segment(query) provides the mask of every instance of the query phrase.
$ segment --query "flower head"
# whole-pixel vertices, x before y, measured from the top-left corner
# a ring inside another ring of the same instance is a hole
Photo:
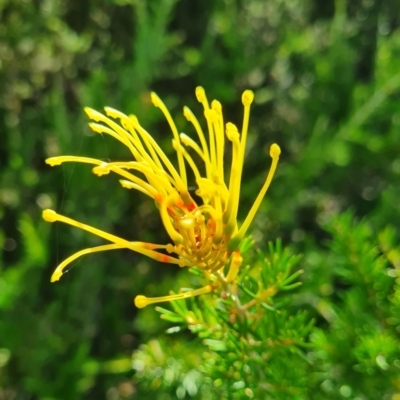
[[[91,121],[89,125],[94,132],[110,135],[129,148],[134,161],[108,162],[86,157],[68,156],[51,157],[45,161],[52,166],[68,162],[80,162],[94,165],[93,172],[99,176],[115,173],[123,177],[120,181],[124,188],[137,190],[152,198],[157,204],[163,224],[172,242],[164,245],[126,240],[59,214],[52,210],[43,210],[43,218],[49,222],[59,221],[83,229],[107,240],[110,244],[82,250],[69,257],[57,267],[51,278],[52,282],[59,280],[66,266],[83,255],[95,252],[126,248],[140,253],[161,262],[177,264],[181,267],[198,267],[211,282],[203,288],[162,297],[148,298],[140,295],[135,298],[135,305],[140,308],[152,303],[186,298],[210,292],[219,286],[233,281],[236,277],[242,261],[239,247],[269,187],[277,166],[281,150],[277,144],[272,144],[270,151],[272,161],[266,180],[244,222],[239,226],[237,219],[241,181],[251,105],[255,95],[248,89],[242,95],[244,115],[241,133],[233,123],[224,124],[221,104],[215,100],[210,105],[203,88],[197,87],[196,92],[197,100],[203,105],[208,134],[205,135],[198,120],[187,106],[183,108],[184,116],[194,127],[199,141],[179,132],[166,106],[155,93],[151,93],[151,101],[165,115],[173,134],[172,144],[177,154],[178,168],[177,170],[153,138],[140,124],[135,115],[128,116],[107,106],[104,114],[89,108],[84,109]],[[229,180],[225,181],[224,151],[226,139],[232,143],[232,157]],[[202,200],[201,204],[194,200],[189,192],[187,180],[187,168],[193,172],[198,189],[196,193]],[[194,151],[205,165],[203,176],[191,155]]]

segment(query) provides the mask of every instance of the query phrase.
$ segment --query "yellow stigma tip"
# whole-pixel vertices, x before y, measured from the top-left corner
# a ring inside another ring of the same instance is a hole
[[[180,136],[180,140],[183,145],[188,146],[189,143],[191,139],[190,138],[190,137],[183,133],[180,133],[179,138]]]
[[[216,111],[219,114],[223,113],[222,112],[222,106],[220,102],[216,100],[213,100],[212,103],[212,109]]]
[[[155,92],[151,92],[150,97],[151,97],[151,101],[155,107],[159,107],[160,103],[160,99]]]
[[[254,98],[254,93],[250,90],[245,90],[242,95],[242,101],[243,105],[247,106],[251,104],[253,102]]]
[[[149,303],[147,298],[146,297],[142,295],[135,296],[134,303],[137,308],[142,308],[146,307]]]
[[[52,283],[58,281],[59,281],[59,280],[63,274],[61,273],[63,272],[56,271],[52,274],[51,279],[51,281]]]
[[[84,112],[90,117],[92,112],[94,111],[94,110],[88,107],[84,107]]]
[[[215,110],[211,109],[206,109],[204,113],[206,118],[213,122],[216,122],[217,120],[217,114]]]
[[[62,162],[61,162],[59,157],[52,157],[45,160],[45,161],[48,165],[52,166],[61,165]]]
[[[130,114],[129,117],[129,118],[133,123],[135,125],[140,125],[138,119],[135,115]]]
[[[52,222],[57,222],[57,216],[58,216],[56,212],[52,210],[48,209],[42,211],[42,217],[45,221],[53,223]]]
[[[89,118],[96,121],[100,119],[104,118],[102,114],[95,110],[88,107],[85,107],[84,110],[86,114],[87,114]]]
[[[87,124],[92,130],[93,131],[97,133],[102,133],[104,130],[104,125],[99,124],[97,123],[91,122]]]
[[[191,113],[189,108],[186,106],[184,106],[183,109],[183,114],[188,121],[190,121],[191,117]]]
[[[123,114],[119,111],[113,108],[109,107],[104,107],[104,108],[106,115],[113,118],[117,118],[123,116]]]
[[[204,101],[205,97],[205,92],[204,88],[199,86],[199,87],[196,88],[195,93],[198,101],[200,102]]]
[[[227,123],[226,126],[226,134],[229,140],[233,141],[239,139],[239,133],[237,127],[232,123]]]
[[[110,173],[110,169],[107,167],[107,163],[104,163],[103,165],[97,166],[92,169],[92,172],[96,175],[100,177],[101,176],[106,175]]]
[[[281,152],[281,151],[280,147],[276,144],[275,143],[271,145],[270,150],[270,154],[271,158],[278,158],[280,156]]]

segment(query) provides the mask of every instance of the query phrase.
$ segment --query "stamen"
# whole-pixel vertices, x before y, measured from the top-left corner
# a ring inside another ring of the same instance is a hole
[[[212,177],[216,176],[218,171],[216,157],[216,147],[215,138],[212,121],[211,120],[209,110],[210,112],[209,104],[206,95],[205,90],[201,87],[197,87],[195,92],[197,99],[203,106],[204,110],[204,114],[207,122],[209,135],[209,141],[211,161]]]
[[[198,210],[202,213],[198,216],[199,220],[204,222],[205,219],[203,215],[204,213],[209,214],[212,219],[214,220],[217,218],[215,209],[210,205],[202,205],[198,207]]]
[[[251,90],[247,90],[243,92],[242,97],[242,103],[244,106],[244,114],[242,131],[241,138],[241,145],[242,165],[244,159],[246,144],[248,129],[249,120],[250,114],[250,107],[254,99],[254,94]]]
[[[146,155],[148,158],[148,155],[142,144],[142,143],[138,135],[134,129],[132,122],[128,116],[117,110],[110,107],[105,107],[104,109],[107,116],[111,117],[115,119],[119,119],[120,122],[124,129],[132,135],[129,138],[137,149],[142,155],[142,156]],[[157,157],[153,160],[156,162],[158,168],[163,169]]]
[[[186,186],[183,182],[180,175],[177,172],[168,158],[155,141],[145,129],[140,126],[136,119],[136,123],[135,127],[142,136],[146,138],[146,139],[154,148],[170,172],[174,180],[174,185],[178,190],[182,198],[186,205],[190,205],[193,201],[191,198]],[[133,121],[135,125],[135,120],[133,120]]]
[[[215,232],[213,238],[213,243],[216,244],[220,244],[222,240],[223,230],[223,220],[222,222],[223,216],[221,198],[220,199],[218,187],[217,190],[217,194],[214,198],[215,216]]]
[[[137,184],[130,181],[124,180],[119,180],[119,181],[121,184],[121,186],[127,189],[132,189],[137,190],[141,192],[154,199],[156,201],[161,203],[162,197],[159,193],[156,198],[154,196],[141,186]]]
[[[97,165],[98,166],[92,169],[94,173],[99,176],[105,175],[112,171],[119,174],[143,187],[147,193],[151,193],[151,197],[155,198],[159,196],[159,192],[146,182],[139,178],[133,175],[128,173],[122,169],[112,165],[115,163],[107,163],[100,160],[95,159],[86,157],[70,156],[59,156],[57,157],[53,157],[46,159],[46,163],[52,166],[59,165],[65,162],[77,162]]]
[[[196,180],[201,177],[200,173],[195,163],[192,158],[180,143],[177,143],[174,139],[173,141],[173,145],[174,149],[178,152],[179,151],[181,152],[188,163],[192,169]]]
[[[196,243],[193,226],[193,220],[190,224],[189,220],[186,218],[178,220],[178,224],[182,227],[179,231],[182,235],[184,240],[186,251],[190,253],[191,254],[193,254],[196,248]]]
[[[88,107],[85,107],[84,110],[89,118],[97,122],[104,122],[107,126],[102,125],[94,123],[89,123],[89,125],[94,132],[102,133],[106,133],[117,139],[130,148],[135,157],[138,153],[135,148],[133,151],[132,144],[136,145],[135,141],[134,141],[132,136],[123,128],[115,122],[103,114],[99,112]],[[141,157],[137,160],[140,161]]]
[[[195,191],[198,196],[202,197],[204,204],[208,204],[215,195],[216,197],[217,193],[216,184],[210,179],[200,177],[200,178],[196,180],[196,182],[199,188],[199,189]]]
[[[189,108],[185,106],[183,110],[184,110],[184,115],[188,121],[192,123],[198,135],[203,149],[204,155],[204,160],[206,168],[206,176],[211,179],[211,168],[209,151],[206,139],[202,129],[197,119],[190,109]]]
[[[92,130],[94,132],[102,134],[107,134],[113,137],[122,143],[129,148],[134,157],[137,161],[141,161],[143,158],[132,144],[130,140],[127,138],[117,133],[112,129],[104,125],[92,122],[91,121],[88,125]],[[126,131],[126,136],[129,136],[127,132]],[[117,124],[114,125],[118,126]]]
[[[243,259],[241,256],[239,251],[234,251],[236,252],[233,252],[231,263],[226,278],[226,282],[229,283],[233,281],[236,277],[238,273],[240,267],[243,261]]]
[[[175,140],[179,143],[180,141],[178,131],[174,122],[167,108],[162,100],[158,97],[156,93],[151,92],[151,100],[156,108],[160,108],[167,120],[170,126],[174,136]],[[185,166],[184,161],[182,155],[178,151],[178,161],[180,173],[182,180],[184,185],[187,186],[187,180]]]
[[[144,174],[150,185],[154,187],[157,191],[166,196],[169,192],[173,190],[170,181],[167,179],[171,177],[162,171],[155,172],[151,169],[144,163],[132,162],[114,162],[110,163],[105,163],[92,169],[96,175],[102,176],[100,175],[108,174],[115,167],[126,169],[131,169],[136,170]]]
[[[131,242],[108,233],[59,214],[53,210],[47,209],[42,212],[42,216],[45,221],[50,222],[54,222],[59,221],[78,228],[89,232],[124,248],[130,249],[134,251],[147,256],[158,261],[175,264],[179,264],[179,260],[164,254],[158,253],[152,250],[149,250],[143,247],[142,242]]]
[[[211,106],[215,114],[215,118],[213,119],[215,136],[216,136],[216,142],[217,160],[219,177],[221,182],[224,181],[224,145],[225,147],[224,138],[224,126],[222,110],[222,106],[220,102],[216,100],[213,100]]]
[[[209,293],[215,289],[216,285],[211,284],[199,289],[194,290],[177,294],[173,294],[168,296],[148,298],[142,295],[136,296],[134,300],[134,303],[137,308],[143,308],[150,304],[171,301],[188,298],[204,294]]]
[[[93,171],[96,175],[101,176],[106,174],[111,171],[116,173],[124,177],[129,180],[142,186],[146,190],[151,193],[154,199],[159,193],[154,187],[143,180],[128,172],[116,166],[111,163],[102,163],[102,164],[94,168],[93,167]]]
[[[65,162],[74,162],[85,163],[89,164],[100,165],[104,163],[105,162],[97,159],[87,157],[71,156],[58,156],[56,157],[51,157],[46,159],[45,162],[51,166],[56,166],[60,165]]]
[[[108,245],[103,245],[91,248],[88,248],[77,252],[66,259],[62,263],[58,265],[56,269],[53,273],[51,277],[51,282],[55,282],[59,280],[63,274],[63,270],[72,262],[77,259],[85,255],[90,254],[97,252],[121,249],[125,247],[115,244],[110,244]],[[141,245],[145,248],[152,249],[152,250],[157,249],[164,249],[167,247],[164,245],[158,245],[139,242],[131,242],[132,244]]]
[[[172,240],[177,244],[179,244],[183,243],[183,238],[181,234],[175,230],[175,229],[172,223],[171,218],[168,212],[168,207],[176,202],[178,198],[178,194],[171,194],[168,198],[164,199],[160,206],[160,213],[164,226]]]
[[[243,167],[249,120],[250,112],[250,106],[253,101],[254,97],[254,93],[250,90],[246,90],[242,96],[242,102],[244,106],[244,114],[242,131],[240,144],[240,148],[238,158],[233,155],[233,159],[236,158],[235,163],[236,167],[234,172],[234,176],[232,176],[234,166],[232,165],[230,185],[229,190],[233,201],[231,204],[231,197],[228,207],[232,206],[229,216],[230,220],[228,223],[228,232],[232,233],[233,225],[233,220],[236,219],[239,199],[240,194],[242,171]],[[231,182],[234,186],[235,189],[231,190]],[[228,134],[228,123],[227,125],[227,136]],[[226,218],[228,218],[228,214],[226,214]],[[235,147],[234,152],[235,154]]]
[[[272,163],[265,182],[255,201],[246,218],[236,235],[228,242],[228,250],[237,249],[246,232],[255,216],[262,201],[271,183],[273,177],[275,173],[281,152],[280,147],[276,144],[272,144],[270,150],[270,155],[272,159]]]
[[[204,246],[204,250],[208,250],[203,255],[202,253],[202,257],[207,266],[207,270],[210,271],[214,271],[217,266],[219,270],[219,263],[221,256],[221,252],[216,245],[213,245],[212,241],[212,238],[208,238],[211,239],[207,242],[207,246]]]
[[[148,139],[149,133],[143,129],[144,132],[137,131],[137,126],[141,126],[136,116],[132,115],[129,115],[129,129],[133,136],[137,138],[138,148],[143,149],[143,156],[147,161],[151,160],[151,162],[155,164],[160,170],[164,170],[163,166],[154,148]],[[147,149],[150,154],[149,155],[142,144],[142,139]],[[145,132],[147,136],[143,134]],[[139,137],[140,134],[140,139]]]
[[[229,187],[229,197],[227,207],[224,214],[223,220],[226,225],[225,230],[225,234],[229,236],[233,233],[236,227],[236,222],[240,193],[240,180],[241,178],[240,173],[241,169],[239,134],[235,125],[229,122],[226,126],[226,133],[229,140],[232,141],[233,151],[231,169]]]
[[[201,157],[203,161],[205,161],[204,154],[202,150],[200,148],[197,143],[193,141],[190,137],[183,133],[181,133],[180,136],[181,141],[186,147],[190,147],[195,150],[196,153]]]

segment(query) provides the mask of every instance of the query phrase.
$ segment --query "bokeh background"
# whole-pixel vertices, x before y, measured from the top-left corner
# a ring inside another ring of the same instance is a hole
[[[161,295],[185,285],[187,271],[178,272],[173,266],[162,265],[126,250],[83,257],[56,285],[48,282],[55,266],[75,251],[103,243],[98,238],[67,226],[45,223],[41,218],[42,209],[49,208],[128,239],[165,243],[168,239],[153,203],[140,194],[122,189],[115,176],[95,177],[88,166],[68,164],[53,169],[44,163],[44,158],[61,154],[85,155],[106,160],[128,160],[128,150],[109,138],[90,133],[82,108],[110,106],[135,115],[170,155],[172,135],[161,113],[150,104],[149,94],[153,89],[166,102],[181,131],[193,134],[181,111],[186,104],[201,117],[201,108],[193,95],[196,85],[205,87],[210,98],[216,98],[224,104],[225,120],[240,124],[242,119],[241,92],[250,87],[255,93],[239,216],[244,217],[263,182],[269,165],[268,149],[273,141],[282,146],[282,160],[271,188],[251,229],[259,247],[278,236],[305,254],[309,262],[304,289],[317,296],[329,295],[333,290],[320,281],[324,241],[329,235],[321,227],[329,216],[351,208],[359,218],[367,218],[375,230],[400,222],[400,4],[399,0],[97,0],[1,0],[0,5],[0,400],[109,399],[169,399],[166,393],[146,395],[132,369],[132,353],[142,344],[164,336],[168,326],[151,307],[138,311],[131,301],[136,294]]]

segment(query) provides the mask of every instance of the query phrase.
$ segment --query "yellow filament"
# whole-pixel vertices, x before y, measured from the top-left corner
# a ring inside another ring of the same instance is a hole
[[[114,118],[118,118],[123,128],[129,132],[130,136],[128,135],[129,140],[130,140],[142,155],[147,161],[152,160],[149,156],[144,148],[140,139],[133,127],[132,122],[129,117],[121,112],[110,107],[104,107],[107,116]],[[162,169],[162,166],[157,157],[153,160],[157,165],[158,168]]]
[[[171,184],[167,178],[171,178],[163,171],[159,171],[155,172],[143,163],[133,162],[113,162],[111,163],[105,163],[103,168],[103,164],[92,169],[94,173],[100,175],[107,173],[108,168],[110,171],[114,167],[137,170],[145,175],[151,186],[152,186],[163,195],[167,195],[168,192],[173,190]]]
[[[215,255],[212,260],[209,261],[209,271],[214,272],[218,271],[219,270],[225,266],[226,262],[225,253],[226,255],[226,249],[220,250],[222,249],[217,250],[214,250]]]
[[[206,168],[206,176],[211,179],[211,168],[209,152],[208,146],[202,129],[197,119],[190,109],[189,108],[185,106],[184,109],[184,115],[188,121],[192,123],[198,135],[203,149],[204,155],[204,160]]]
[[[60,165],[65,162],[75,162],[99,165],[103,164],[104,162],[100,160],[87,157],[71,156],[58,156],[56,157],[51,157],[46,159],[45,162],[51,166],[55,166]]]
[[[224,223],[227,224],[225,228],[225,232],[228,236],[232,234],[236,226],[236,220],[239,201],[240,193],[240,173],[241,167],[239,134],[235,125],[231,123],[228,123],[226,129],[228,139],[232,141],[233,151],[231,169],[229,187],[229,197],[227,206],[226,210],[224,214]]]
[[[205,90],[201,87],[197,87],[195,92],[197,99],[203,106],[208,128],[209,136],[209,141],[210,151],[212,174],[213,177],[217,175],[216,149],[215,142],[215,138],[212,121],[211,120],[209,110],[210,112],[209,104],[206,95]]]
[[[124,248],[132,250],[139,253],[147,256],[158,261],[161,261],[166,263],[179,264],[179,260],[169,256],[147,249],[142,247],[142,242],[138,242],[139,245],[134,242],[131,242],[108,233],[59,214],[53,210],[47,209],[42,212],[42,216],[45,221],[50,222],[54,222],[59,221],[78,228],[89,232]]]
[[[140,145],[140,149],[142,149],[144,158],[150,160],[155,163],[155,164],[160,170],[164,170],[163,166],[154,148],[150,142],[148,137],[150,136],[147,131],[143,130],[144,131],[138,131],[136,126],[141,126],[136,116],[132,115],[129,115],[129,122],[126,122],[126,125],[129,125],[129,129],[132,133],[133,137],[137,138],[138,143]],[[149,155],[142,144],[142,139],[147,149],[150,154]],[[141,139],[139,139],[139,134]]]
[[[84,110],[87,114],[89,118],[97,122],[104,122],[107,126],[95,123],[89,123],[89,125],[93,131],[100,133],[106,133],[110,135],[123,143],[130,149],[132,153],[135,157],[139,156],[138,162],[142,158],[139,154],[136,148],[132,147],[132,142],[134,146],[136,144],[132,136],[123,128],[115,122],[106,116],[97,111],[92,109],[88,107],[85,107]]]
[[[214,130],[216,138],[216,145],[217,157],[218,171],[220,182],[224,182],[224,145],[225,147],[224,138],[224,126],[222,110],[222,104],[214,99],[211,105],[215,113],[215,119],[213,120],[214,124]]]
[[[121,184],[121,186],[127,189],[132,189],[137,190],[141,192],[154,199],[155,199],[154,196],[141,186],[137,184],[130,181],[124,180],[119,180],[119,181]]]
[[[200,213],[205,213],[210,215],[213,220],[214,218],[214,221],[217,217],[215,209],[210,205],[202,205],[198,207],[198,210],[202,212]]]
[[[215,217],[214,221],[216,226],[215,231],[215,233],[213,237],[213,244],[217,244],[221,243],[222,239],[223,232],[222,209],[221,199],[218,195],[214,197],[215,207]]]
[[[191,253],[193,253],[192,249],[195,249],[196,244],[194,232],[193,227],[193,222],[191,223],[184,219],[179,221],[179,223],[181,226],[180,233],[181,233],[184,240],[184,245],[187,250]]]
[[[154,187],[143,180],[116,166],[112,165],[112,163],[102,163],[100,166],[93,168],[93,172],[99,176],[107,174],[111,171],[116,173],[126,178],[127,179],[140,185],[146,190],[151,193],[153,197],[157,197],[159,193]]]
[[[248,129],[250,113],[250,107],[254,99],[254,94],[251,90],[247,90],[243,92],[242,97],[242,103],[244,107],[244,113],[242,130],[241,139],[241,149],[242,165],[244,159],[246,144]]]
[[[151,99],[155,107],[160,108],[167,120],[173,133],[174,139],[179,143],[180,141],[178,131],[174,122],[167,108],[162,100],[158,97],[156,93],[152,92],[151,95]],[[185,187],[187,184],[187,180],[185,166],[182,154],[179,152],[177,152],[178,156],[178,162],[180,173],[181,178]]]
[[[145,144],[147,149],[148,149],[154,159],[158,159],[159,155],[162,160],[164,163],[164,157],[161,157],[161,153],[165,155],[154,139],[141,125],[138,119],[135,115],[129,114],[129,118],[133,126],[133,129],[138,133]],[[175,171],[177,175],[179,174]]]
[[[240,252],[236,251],[233,254],[230,266],[226,278],[226,282],[229,283],[233,281],[236,277],[243,260],[240,254]]]
[[[221,268],[224,264],[224,258],[223,256],[225,252],[218,249],[215,250],[211,248],[210,253],[205,256],[204,260],[206,264],[207,265],[205,269],[208,271],[213,273],[221,269]]]
[[[270,155],[272,159],[272,163],[265,182],[255,201],[246,218],[236,235],[231,239],[233,243],[240,242],[243,238],[253,219],[270,185],[278,164],[279,158],[281,152],[280,147],[276,144],[272,144],[270,150]]]
[[[153,198],[156,198],[160,193],[150,185],[141,179],[133,175],[128,173],[122,169],[112,165],[114,163],[106,163],[100,160],[95,159],[86,157],[70,156],[59,156],[57,157],[53,157],[46,159],[46,163],[52,166],[59,165],[65,162],[75,162],[93,164],[98,166],[94,168],[94,172],[99,176],[107,174],[111,171],[119,174],[143,187]]]
[[[132,136],[122,127],[112,120],[105,115],[95,110],[85,106],[84,110],[89,118],[97,122],[104,122],[107,126],[102,125],[97,123],[89,123],[89,126],[96,132],[102,133],[106,133],[112,136],[118,140],[122,142],[131,148],[130,145],[131,144],[137,145],[134,141]]]
[[[132,153],[135,159],[139,162],[144,161],[148,163],[154,170],[163,169],[156,155],[153,159],[146,151],[140,141],[137,135],[133,136],[126,131],[120,127],[120,132],[125,132],[126,139],[121,138],[121,135],[116,132],[112,129],[106,126],[96,123],[88,123],[92,130],[98,133],[106,133],[120,141],[128,147]],[[118,126],[117,124],[113,123],[113,127]],[[133,124],[128,120],[131,125]],[[133,128],[131,132],[134,132]]]
[[[237,155],[235,155],[235,141],[234,144],[234,152],[232,160],[231,176],[229,189],[230,197],[228,207],[231,207],[225,217],[227,220],[229,217],[228,228],[229,233],[232,233],[234,222],[236,219],[240,193],[242,172],[243,167],[249,120],[250,112],[250,106],[254,98],[254,93],[247,89],[242,95],[242,102],[244,106],[244,114],[241,138],[240,144],[240,148]],[[227,136],[229,132],[229,128],[228,125],[232,126],[234,124],[227,124]],[[234,168],[233,160],[235,160],[235,166]]]
[[[51,277],[51,283],[59,280],[63,274],[63,270],[72,262],[77,259],[85,255],[90,254],[97,252],[107,251],[112,250],[121,249],[125,247],[120,245],[114,244],[107,245],[103,245],[91,248],[88,248],[77,252],[66,259],[60,264],[58,265],[56,269],[53,273]],[[130,242],[135,245],[143,246],[145,249],[148,244],[140,242]],[[160,248],[164,249],[167,247],[164,245],[151,245],[152,249]]]
[[[180,193],[185,204],[190,204],[191,200],[189,193],[186,186],[168,158],[148,132],[136,122],[135,127],[141,135],[146,138],[153,147],[170,172],[174,181],[174,184]]]
[[[94,132],[102,134],[103,133],[107,134],[113,137],[122,143],[129,148],[134,157],[137,161],[141,161],[143,158],[139,153],[136,148],[132,145],[131,141],[126,138],[123,137],[112,129],[104,125],[93,122],[90,122],[88,125]]]
[[[177,244],[179,244],[183,243],[183,238],[181,234],[175,230],[175,229],[172,223],[170,215],[168,213],[168,206],[169,206],[175,203],[178,198],[178,194],[172,194],[167,198],[162,201],[160,208],[160,213],[164,226],[172,240]]]
[[[195,150],[195,151],[202,159],[205,163],[205,159],[203,151],[200,148],[197,143],[184,133],[181,133],[180,136],[181,141],[185,146],[190,147]]]
[[[174,294],[167,296],[148,298],[142,295],[136,296],[134,300],[134,303],[137,308],[143,308],[150,304],[171,301],[188,298],[200,295],[209,293],[215,289],[215,285],[208,285],[202,288],[190,291],[177,294]]]
[[[185,149],[180,143],[177,143],[174,139],[173,144],[174,149],[178,152],[179,150],[183,155],[186,160],[192,169],[196,180],[201,177],[200,173],[195,163],[192,158]]]
[[[202,197],[204,204],[208,204],[213,197],[217,195],[217,190],[216,185],[213,180],[206,178],[201,178],[200,176],[200,178],[196,180],[197,184],[199,188],[196,192],[198,196]]]

